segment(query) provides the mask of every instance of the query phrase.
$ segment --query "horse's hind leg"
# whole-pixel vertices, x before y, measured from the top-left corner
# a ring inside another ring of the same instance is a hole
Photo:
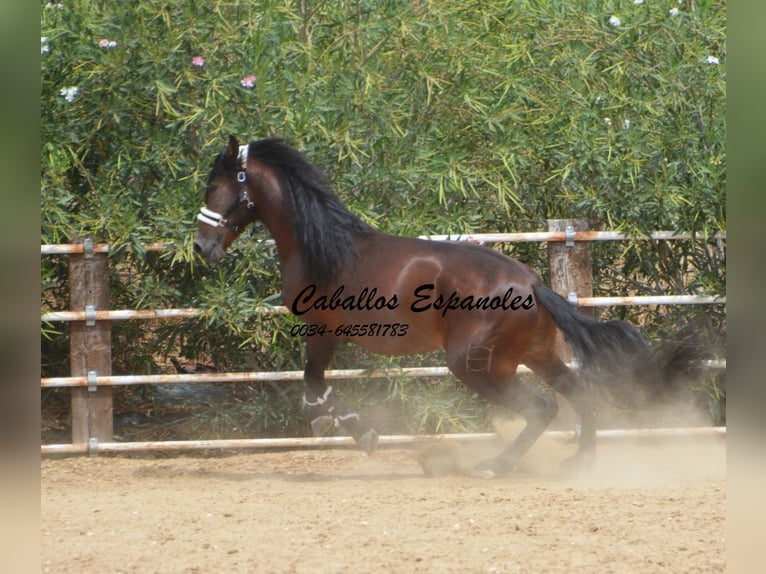
[[[377,448],[378,436],[374,430],[363,425],[358,414],[350,410],[335,394],[332,387],[325,383],[324,372],[329,364],[337,346],[337,341],[327,338],[310,337],[307,342],[307,359],[304,374],[304,380],[307,386],[304,401],[310,412],[312,433],[316,436],[321,436],[328,432],[333,426],[342,426],[350,432],[358,446],[368,453],[372,453]]]
[[[513,442],[499,455],[478,465],[475,471],[476,476],[488,478],[504,475],[511,471],[520,459],[533,445],[555,417],[558,411],[555,393],[544,381],[524,381],[515,376],[517,362],[511,358],[500,362],[489,353],[476,353],[475,349],[490,350],[491,347],[474,347],[468,347],[466,354],[448,353],[448,363],[451,371],[469,388],[479,394],[489,402],[509,408],[522,415],[526,422],[526,426]]]
[[[593,394],[586,381],[575,372],[569,369],[559,358],[555,357],[545,362],[537,363],[530,361],[529,367],[567,400],[580,418],[580,438],[577,453],[567,461],[571,465],[582,468],[590,466],[594,462],[596,446],[596,423],[594,399]]]
[[[556,416],[558,409],[555,394],[546,384],[537,384],[521,380],[516,377],[499,384],[488,383],[497,392],[482,393],[479,387],[472,383],[468,385],[482,394],[491,402],[509,407],[524,417],[527,425],[511,444],[498,456],[480,463],[476,468],[474,474],[479,477],[488,478],[505,475],[513,469],[521,458],[534,444]]]

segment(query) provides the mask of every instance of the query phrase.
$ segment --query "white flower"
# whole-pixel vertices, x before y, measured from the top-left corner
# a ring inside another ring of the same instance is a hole
[[[630,125],[630,120],[626,118],[627,119],[623,119],[622,124],[622,129],[625,130],[629,129]]]
[[[672,7],[669,11],[670,16],[678,16],[679,14],[679,9],[675,7],[673,9]]]
[[[118,45],[116,41],[110,40],[104,38],[99,41],[99,47],[104,48],[114,48]]]
[[[78,94],[79,88],[75,86],[69,86],[71,87],[62,88],[60,91],[60,95],[63,96],[66,101],[70,103],[73,101]]]
[[[644,0],[634,0],[634,5],[639,5],[643,4]]]
[[[56,8],[60,10],[64,10],[64,5],[63,3],[59,3],[53,4],[52,2],[48,2],[45,6],[46,9],[51,9]]]
[[[706,60],[706,63],[714,65],[718,65],[721,63],[720,62],[719,58],[715,57],[716,56],[709,55]]]
[[[619,18],[615,15],[612,15],[609,19],[609,24],[616,27],[616,26],[620,26],[621,22]]]
[[[41,37],[41,55],[48,53],[50,49],[48,42],[49,38],[45,36]]]
[[[604,123],[608,126],[610,126],[612,125],[612,121],[609,117],[605,117],[604,119]]]

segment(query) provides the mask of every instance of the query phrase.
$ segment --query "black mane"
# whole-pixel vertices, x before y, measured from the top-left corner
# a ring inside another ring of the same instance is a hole
[[[325,175],[302,154],[286,145],[282,139],[271,138],[250,142],[247,156],[257,159],[273,169],[284,192],[289,196],[294,219],[294,231],[308,279],[318,286],[327,286],[345,264],[352,263],[357,255],[354,242],[356,235],[373,232],[372,228],[346,209],[334,195],[327,182]]]

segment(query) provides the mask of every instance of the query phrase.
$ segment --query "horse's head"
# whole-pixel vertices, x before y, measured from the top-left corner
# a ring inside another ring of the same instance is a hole
[[[197,217],[199,224],[193,245],[194,251],[209,262],[217,262],[224,258],[227,249],[242,232],[248,224],[252,223],[257,217],[246,174],[248,153],[248,145],[240,146],[236,138],[230,136],[228,145],[216,159],[208,179],[205,195],[205,203]]]

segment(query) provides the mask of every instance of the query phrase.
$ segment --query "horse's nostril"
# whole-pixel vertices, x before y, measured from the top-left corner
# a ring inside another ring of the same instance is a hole
[[[202,247],[199,243],[195,241],[193,244],[193,249],[196,254],[201,255],[202,255],[203,252]]]

